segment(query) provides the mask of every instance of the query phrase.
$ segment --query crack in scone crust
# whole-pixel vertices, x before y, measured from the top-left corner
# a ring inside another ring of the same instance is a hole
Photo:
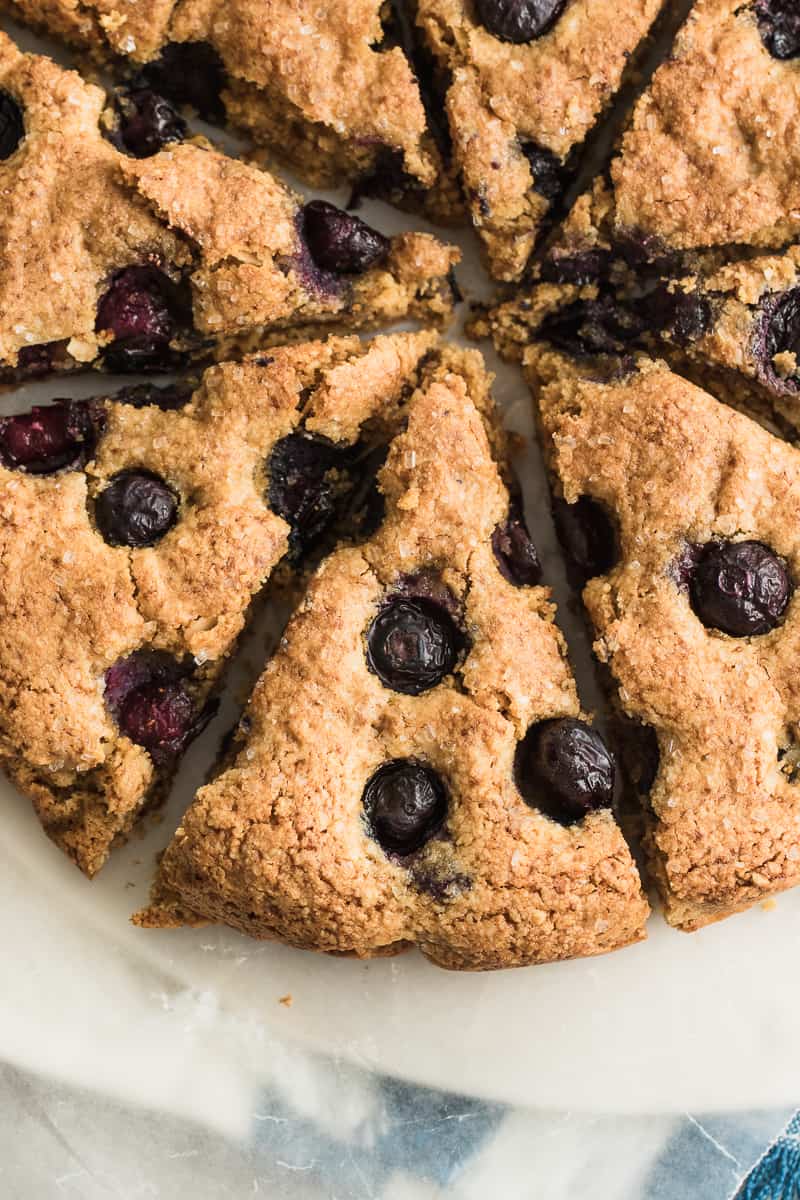
[[[547,588],[514,586],[502,576],[492,546],[492,533],[509,512],[504,440],[491,405],[487,378],[478,353],[445,348],[425,360],[418,388],[386,413],[391,435],[388,456],[378,478],[387,505],[383,525],[359,547],[342,546],[321,565],[249,703],[234,753],[227,755],[222,773],[200,791],[164,856],[153,905],[137,919],[144,925],[162,925],[194,919],[225,922],[254,936],[326,951],[370,956],[417,944],[428,957],[443,966],[481,969],[602,952],[641,938],[647,907],[629,851],[609,809],[598,810],[575,824],[561,824],[525,802],[514,781],[515,749],[531,725],[549,718],[580,716],[580,706]],[[449,595],[469,645],[447,678],[412,696],[389,687],[367,666],[365,634],[387,598],[427,573],[438,581],[432,595]],[[386,853],[365,823],[361,794],[379,767],[396,761],[425,764],[436,772],[448,794],[447,816],[441,831],[408,857]],[[330,437],[356,436],[355,420],[344,429],[329,388],[308,398],[305,428]],[[370,391],[359,388],[361,421],[375,408]]]

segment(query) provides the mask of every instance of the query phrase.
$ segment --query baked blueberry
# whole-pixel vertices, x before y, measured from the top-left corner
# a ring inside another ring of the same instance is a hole
[[[333,444],[298,434],[290,434],[277,442],[273,448],[268,467],[268,502],[274,512],[290,524],[289,545],[293,557],[298,558],[313,545],[334,520],[336,513],[336,496],[333,481],[328,475],[338,464],[340,456]]]
[[[444,822],[447,811],[447,793],[439,776],[430,768],[412,759],[397,759],[383,765],[371,776],[364,790],[362,802],[368,830],[385,852],[403,855],[412,854],[434,835]]]
[[[533,142],[527,142],[522,145],[522,150],[530,165],[533,178],[533,189],[538,193],[550,201],[557,199],[564,189],[566,178],[564,167],[560,159],[545,147]]]
[[[687,292],[681,289],[672,290],[664,283],[654,288],[641,302],[648,326],[651,330],[667,335],[676,345],[684,346],[703,336],[711,328],[712,308],[709,299],[698,291]]]
[[[24,135],[24,123],[21,107],[14,97],[4,90],[0,90],[0,160],[7,160],[17,148]]]
[[[761,302],[760,315],[756,322],[752,348],[756,363],[759,379],[772,390],[778,392],[795,392],[800,384],[800,288],[795,288],[784,293],[767,295]],[[794,355],[797,359],[797,368],[788,374],[778,374],[773,360],[780,354]]]
[[[92,453],[96,440],[96,427],[88,403],[62,400],[47,407],[33,407],[29,412],[0,419],[0,459],[5,467],[37,475],[48,474],[84,464]]]
[[[646,328],[642,314],[607,295],[594,300],[579,300],[549,314],[541,324],[539,331],[541,337],[571,354],[584,355],[609,354],[616,355],[625,353]]]
[[[492,537],[492,546],[499,569],[504,578],[517,587],[534,586],[540,582],[542,572],[538,555],[519,506],[513,502],[506,520],[495,528]]]
[[[475,0],[479,19],[488,31],[502,40],[518,44],[530,42],[546,33],[555,23],[565,8],[566,0]]]
[[[755,9],[760,36],[765,46],[773,57],[780,60],[794,59],[800,55],[800,8],[795,0],[756,0]]]
[[[104,365],[112,370],[125,371],[168,368],[175,363],[169,344],[178,327],[177,290],[162,272],[151,266],[131,266],[117,272],[97,306],[96,331],[113,335],[113,340],[103,351]]]
[[[553,505],[553,514],[557,533],[575,575],[582,582],[607,572],[614,566],[618,555],[617,536],[609,515],[601,504],[589,496],[581,496],[576,502],[569,504],[559,498]]]
[[[140,88],[118,93],[116,99],[118,126],[117,135],[121,148],[133,156],[140,159],[154,155],[167,144],[183,141],[187,132],[186,123],[169,101],[151,89]]]
[[[115,401],[139,408],[153,406],[165,411],[176,411],[184,407],[192,397],[192,388],[185,384],[176,382],[168,385],[143,384],[123,389],[114,394]]]
[[[158,58],[144,66],[133,81],[134,88],[147,88],[181,106],[187,106],[195,110],[199,116],[210,121],[219,121],[226,115],[221,96],[225,83],[225,70],[221,57],[211,45],[205,42],[176,42],[165,45]]]
[[[736,637],[744,637],[768,633],[780,623],[794,590],[786,562],[763,543],[751,540],[737,542],[717,540],[709,542],[699,550],[689,581],[689,593],[692,607],[704,625]]]
[[[462,639],[451,617],[442,607],[427,600],[417,599],[392,598],[374,619],[367,634],[367,664],[384,685],[395,691],[409,695],[418,695],[438,685],[455,668]]]
[[[574,823],[597,809],[610,807],[613,801],[616,769],[614,760],[600,735],[583,721],[566,717],[543,721],[531,727],[517,748],[515,766],[517,786],[526,803],[565,825]]]
[[[17,369],[18,375],[26,379],[35,378],[48,374],[53,369],[59,353],[65,350],[67,344],[63,340],[22,347],[18,352]]]
[[[178,500],[174,492],[158,475],[142,470],[127,470],[115,475],[95,500],[95,520],[104,539],[111,545],[138,548],[151,546],[158,542],[177,521]]]
[[[108,669],[105,678],[105,700],[122,733],[135,743],[144,747],[157,761],[180,752],[211,715],[211,709],[204,714],[197,713],[185,670],[165,653],[137,651]]]
[[[302,209],[302,234],[315,264],[323,270],[336,274],[361,274],[384,260],[389,252],[390,241],[357,217],[321,200],[313,200]]]

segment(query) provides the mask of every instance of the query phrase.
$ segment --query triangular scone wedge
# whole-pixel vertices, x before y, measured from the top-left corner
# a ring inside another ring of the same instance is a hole
[[[314,389],[333,398],[342,420],[361,409],[365,388],[373,408],[396,403],[436,340],[435,333],[395,335],[364,344],[354,337],[276,349],[264,356],[208,369],[197,389],[136,388],[111,400],[61,403],[0,421],[0,758],[15,783],[32,798],[45,830],[89,876],[103,864],[113,844],[123,839],[143,812],[162,800],[182,751],[204,722],[222,671],[246,620],[250,602],[288,549],[295,559],[341,518],[354,525],[347,505],[364,472],[352,448],[308,441],[302,434],[305,397]],[[316,482],[316,504],[305,504],[302,490],[271,491],[272,476],[290,477],[297,461]]]
[[[608,806],[567,824],[544,813],[558,809],[558,798],[545,789],[525,800],[517,785],[523,750],[546,728],[575,731],[581,710],[547,588],[539,586],[535,553],[509,493],[504,445],[491,403],[488,379],[478,353],[447,348],[430,355],[420,387],[378,414],[368,392],[361,413],[343,424],[332,391],[318,392],[309,401],[306,428],[324,436],[355,439],[359,421],[380,421],[389,450],[378,480],[386,511],[379,529],[359,546],[342,546],[321,565],[252,696],[232,747],[214,779],[199,792],[162,859],[153,905],[136,919],[151,927],[200,920],[224,922],[251,935],[329,952],[373,956],[416,945],[434,962],[453,968],[499,968],[607,951],[642,938],[648,909],[630,852]],[[576,734],[605,760],[600,737],[581,723]],[[582,768],[570,760],[567,774]]]
[[[558,522],[577,568],[590,577],[582,595],[597,636],[595,651],[609,669],[609,690],[623,716],[648,729],[629,727],[640,790],[645,793],[646,847],[670,923],[688,931],[738,911],[800,881],[800,792],[795,781],[800,690],[796,665],[800,651],[800,601],[794,586],[800,575],[800,454],[746,417],[725,406],[661,364],[643,358],[604,377],[540,344],[526,350],[526,369],[533,387],[558,504]]]
[[[652,264],[675,271],[679,263],[689,268],[708,252],[750,246],[778,249],[800,234],[800,161],[796,125],[800,94],[800,72],[796,69],[800,43],[793,5],[743,3],[739,0],[696,0],[668,55],[635,106],[606,180],[599,179],[573,208],[552,257],[551,277],[563,282],[585,282],[615,258],[636,267]]]
[[[453,289],[448,276],[459,253],[426,234],[406,233],[387,239],[354,217],[318,200],[308,204],[271,174],[219,153],[202,141],[170,143],[141,158],[120,151],[139,112],[109,107],[106,93],[44,57],[22,53],[0,33],[0,101],[3,123],[0,144],[0,188],[4,198],[0,222],[0,375],[27,375],[96,364],[114,371],[169,370],[190,360],[224,357],[280,339],[283,330],[374,327],[411,316],[444,322],[452,312]]]

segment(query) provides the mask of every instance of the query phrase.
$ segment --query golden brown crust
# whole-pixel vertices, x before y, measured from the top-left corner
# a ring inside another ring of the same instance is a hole
[[[47,831],[90,875],[101,866],[112,844],[126,834],[143,811],[163,795],[172,767],[154,764],[146,750],[121,734],[104,700],[106,670],[138,649],[166,652],[180,663],[193,663],[191,685],[199,711],[210,695],[246,620],[250,603],[286,550],[288,525],[267,506],[265,467],[273,444],[300,423],[305,391],[315,384],[328,391],[336,384],[340,412],[360,403],[359,365],[377,397],[398,388],[387,372],[393,362],[410,373],[435,340],[435,334],[403,334],[364,345],[353,337],[274,350],[266,357],[210,368],[187,405],[176,412],[107,400],[99,403],[100,435],[95,455],[85,468],[39,477],[0,468],[0,754],[17,785],[31,795]],[[110,547],[94,528],[93,499],[116,473],[142,467],[164,478],[180,499],[178,522],[151,548]]]
[[[175,923],[177,906],[258,936],[331,952],[372,956],[416,943],[428,957],[444,966],[475,969],[508,966],[605,951],[642,937],[647,908],[628,847],[608,810],[567,829],[525,804],[513,783],[514,748],[531,723],[548,717],[580,713],[578,699],[546,588],[515,588],[501,577],[491,546],[492,531],[508,512],[508,495],[490,446],[502,444],[479,355],[449,348],[427,361],[420,386],[392,416],[394,437],[379,481],[388,507],[381,529],[359,548],[341,548],[322,564],[250,700],[236,758],[199,793],[162,860],[155,906],[137,918],[145,924]],[[457,674],[419,697],[387,690],[366,665],[363,636],[379,605],[400,579],[430,569],[456,596],[472,648]],[[450,798],[446,837],[433,839],[407,862],[393,861],[368,834],[361,818],[361,797],[367,779],[382,763],[401,756],[426,760],[446,779]],[[308,409],[309,428],[341,429],[329,389],[318,389]]]
[[[637,370],[604,382],[551,350],[533,346],[526,352],[526,369],[536,395],[550,468],[568,503],[587,493],[614,513],[622,542],[618,564],[606,575],[589,580],[583,598],[597,634],[595,651],[611,670],[623,712],[655,729],[660,746],[660,768],[649,797],[651,820],[648,849],[670,923],[692,930],[800,882],[800,794],[781,768],[780,757],[794,738],[800,697],[794,665],[800,633],[800,600],[795,596],[780,627],[760,637],[738,640],[705,628],[675,578],[675,564],[688,543],[703,545],[713,537],[762,540],[785,558],[795,579],[800,571],[800,542],[794,517],[800,497],[800,457],[796,451],[659,364],[642,359]]]
[[[226,84],[222,96],[228,118],[268,147],[279,158],[290,161],[315,186],[334,186],[372,171],[382,153],[394,152],[413,187],[429,188],[436,183],[440,162],[427,125],[418,86],[402,48],[386,46],[381,20],[382,0],[231,0],[142,0],[132,4],[112,0],[15,0],[4,5],[25,22],[90,49],[99,59],[126,59],[138,65],[154,59],[171,42],[203,42],[215,48],[225,66]]]
[[[174,279],[187,279],[191,287],[193,327],[177,335],[177,347],[208,356],[210,339],[227,352],[242,338],[252,347],[282,329],[346,323],[350,329],[419,315],[445,321],[452,311],[452,292],[446,278],[459,253],[428,235],[408,233],[392,239],[386,260],[358,276],[324,279],[309,257],[299,233],[300,198],[269,174],[195,142],[166,148],[149,158],[137,161],[120,154],[100,132],[105,93],[43,57],[20,53],[5,35],[0,35],[0,83],[22,104],[26,133],[17,150],[0,164],[0,184],[5,200],[0,217],[0,361],[12,367],[21,348],[64,341],[72,364],[95,362],[105,339],[95,329],[98,303],[116,270],[153,262]]]
[[[432,50],[451,77],[446,103],[457,161],[473,221],[483,241],[488,265],[497,279],[516,280],[525,267],[551,203],[536,187],[536,179],[521,147],[532,141],[563,163],[580,144],[618,90],[628,59],[646,36],[661,7],[660,0],[631,0],[603,7],[588,0],[573,0],[549,32],[527,45],[512,45],[495,37],[472,15],[473,5],[461,0],[417,0],[418,21]]]

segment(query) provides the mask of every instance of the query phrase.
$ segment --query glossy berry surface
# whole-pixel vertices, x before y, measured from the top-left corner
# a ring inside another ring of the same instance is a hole
[[[617,539],[613,525],[604,507],[589,496],[582,496],[572,505],[558,499],[553,506],[553,514],[558,536],[576,576],[583,582],[595,576],[604,574],[614,566],[618,556]]]
[[[187,132],[187,124],[168,100],[150,89],[142,88],[118,94],[116,103],[118,118],[118,136],[120,147],[133,156],[140,159],[152,156],[167,144],[183,141]]]
[[[127,371],[166,368],[172,364],[170,341],[176,332],[177,320],[171,309],[170,298],[174,289],[164,274],[151,266],[136,266],[123,269],[116,274],[99,302],[96,321],[96,331],[113,335],[114,340],[103,351],[104,363],[110,370]]]
[[[89,407],[85,402],[58,401],[47,407],[35,407],[29,412],[0,419],[0,459],[5,467],[37,475],[46,474],[81,465],[91,456],[96,440],[96,429]]]
[[[178,500],[171,488],[159,476],[144,471],[128,470],[117,474],[97,497],[95,503],[95,520],[104,539],[111,545],[138,548],[152,546],[162,538],[175,523],[178,511]]]
[[[138,651],[109,668],[105,677],[105,699],[122,733],[135,743],[144,747],[158,761],[179,753],[203,725],[205,718],[197,713],[185,671],[166,654]]]
[[[517,784],[525,802],[565,825],[575,823],[594,810],[612,806],[616,770],[614,760],[600,735],[585,723],[574,718],[559,718],[541,722],[531,727],[518,747],[515,764]]]
[[[506,521],[496,527],[492,536],[492,546],[499,569],[504,578],[517,587],[534,586],[540,582],[542,573],[540,561],[523,516],[517,505],[513,505]]]
[[[324,201],[315,200],[306,204],[302,212],[302,234],[315,264],[323,270],[336,274],[361,274],[384,260],[388,253],[390,244],[388,239],[360,219]]]
[[[386,686],[403,694],[418,695],[434,687],[453,671],[456,664],[461,637],[449,614],[437,604],[421,599],[396,598],[388,602],[372,623],[367,635],[367,664]]]
[[[6,90],[0,90],[0,160],[8,159],[17,148],[24,135],[24,124],[22,111],[17,101]]]
[[[225,83],[225,69],[221,58],[214,48],[206,42],[174,42],[165,46],[158,58],[145,65],[134,80],[135,88],[148,88],[176,104],[191,107],[201,117],[210,121],[221,121],[225,112],[221,96]]]
[[[787,353],[795,355],[800,365],[800,288],[796,288],[779,295],[767,295],[762,302],[760,319],[756,323],[752,347],[760,380],[773,390],[778,392],[796,390],[800,379],[800,369],[787,377],[779,376],[773,361],[776,355]]]
[[[793,586],[786,563],[767,546],[757,541],[712,541],[701,547],[689,578],[689,591],[692,607],[704,625],[736,637],[744,637],[768,633],[780,623],[793,592]]]
[[[192,397],[192,388],[185,384],[173,383],[167,385],[159,386],[152,384],[144,384],[122,389],[116,393],[113,398],[116,402],[126,404],[136,408],[141,408],[151,406],[157,407],[163,411],[176,411],[184,407]]]
[[[610,354],[615,355],[625,353],[646,328],[641,315],[632,309],[615,301],[611,296],[603,296],[596,300],[579,300],[549,314],[541,324],[539,331],[541,337],[571,354],[582,355]]]
[[[684,346],[702,337],[710,328],[712,321],[712,309],[708,298],[698,291],[671,290],[665,285],[658,285],[641,302],[648,326],[651,330],[667,335],[676,345]]]
[[[294,557],[300,556],[314,544],[336,516],[336,498],[334,486],[328,475],[339,462],[339,454],[332,444],[298,434],[291,434],[275,443],[269,462],[268,502],[273,511],[290,524],[289,546]]]
[[[558,157],[544,147],[532,142],[528,142],[522,145],[522,150],[529,163],[533,177],[533,189],[542,196],[551,201],[556,200],[564,189],[565,181],[565,173],[563,165]]]
[[[376,771],[365,786],[362,802],[368,828],[385,852],[407,855],[420,849],[441,827],[447,812],[447,794],[441,779],[432,769],[410,759],[398,759],[387,763]]]
[[[756,0],[755,10],[760,36],[766,48],[773,57],[780,60],[788,60],[800,56],[800,8],[795,0]]]
[[[478,17],[485,28],[499,39],[518,44],[529,43],[549,31],[565,9],[566,0],[475,0]]]

